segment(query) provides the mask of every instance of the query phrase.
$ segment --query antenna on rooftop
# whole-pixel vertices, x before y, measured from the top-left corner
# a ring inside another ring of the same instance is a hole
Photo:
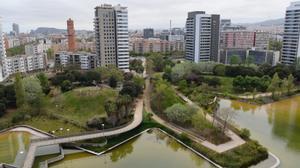
[[[172,20],[170,20],[170,32],[169,32],[171,36],[172,34]]]

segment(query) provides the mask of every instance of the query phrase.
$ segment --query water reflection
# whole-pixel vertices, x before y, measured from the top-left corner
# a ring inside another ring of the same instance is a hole
[[[258,140],[264,145],[268,147],[270,151],[274,152],[275,154],[279,156],[283,163],[284,167],[297,167],[300,163],[299,157],[300,155],[300,95],[292,98],[270,104],[265,105],[261,106],[253,105],[236,101],[224,100],[220,100],[220,111],[229,107],[237,113],[237,115],[234,120],[234,123],[241,127],[250,129],[253,138]]]
[[[130,168],[134,167],[151,168],[176,168],[208,168],[213,167],[212,165],[194,153],[187,149],[165,134],[159,131],[155,130],[152,132],[148,132],[143,134],[137,138],[126,143],[106,154],[98,157],[96,156],[81,153],[77,154],[67,155],[63,161],[50,165],[50,167],[55,168],[64,168],[68,167],[77,168],[83,168],[81,167],[90,168],[98,167],[109,168]]]
[[[114,150],[111,152],[110,159],[112,162],[116,162],[120,160],[125,158],[126,156],[131,154],[133,151],[133,144],[136,140],[135,138],[134,140],[130,141],[125,145],[120,146],[118,150]]]

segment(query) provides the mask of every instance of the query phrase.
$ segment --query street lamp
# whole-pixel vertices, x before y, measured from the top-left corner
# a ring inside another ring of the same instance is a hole
[[[105,124],[103,124],[105,123],[101,124],[103,132],[103,138],[104,136],[104,128]]]

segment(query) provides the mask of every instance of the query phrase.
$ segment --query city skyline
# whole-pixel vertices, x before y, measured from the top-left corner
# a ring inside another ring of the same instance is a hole
[[[215,0],[211,1],[195,0],[184,1],[176,0],[176,2],[169,0],[162,1],[155,0],[147,2],[141,2],[137,0],[129,0],[125,2],[120,0],[113,0],[109,2],[106,2],[114,5],[120,4],[129,8],[129,29],[141,29],[147,27],[152,27],[156,29],[169,28],[169,20],[172,20],[173,27],[185,27],[186,12],[196,10],[203,10],[213,14],[220,14],[222,19],[229,18],[235,23],[252,23],[271,19],[284,18],[285,10],[291,1],[281,0],[269,0],[263,1],[255,0],[251,1],[241,0],[226,0],[228,1]],[[16,23],[20,25],[20,32],[27,32],[38,27],[52,27],[65,29],[65,20],[70,17],[73,18],[76,23],[77,30],[93,30],[93,9],[97,6],[105,2],[101,2],[94,0],[92,0],[87,3],[83,0],[75,1],[77,2],[72,4],[70,0],[55,1],[46,0],[41,3],[36,0],[25,0],[21,2],[17,0],[12,0],[1,5],[0,10],[0,17],[2,17],[3,23],[3,29],[5,33],[11,31],[11,24]]]

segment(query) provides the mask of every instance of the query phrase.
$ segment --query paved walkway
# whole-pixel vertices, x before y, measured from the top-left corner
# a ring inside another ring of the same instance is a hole
[[[231,141],[218,145],[213,144],[207,141],[204,141],[202,144],[207,147],[219,153],[225,152],[229,150],[239,146],[245,143],[245,141],[232,131],[229,129],[225,132],[226,136],[227,136],[231,138]],[[190,105],[200,108],[198,105],[197,105],[187,97],[185,96],[181,93],[177,91],[176,92],[178,96],[179,96]],[[211,122],[213,122],[213,118],[209,115],[206,115],[206,119]],[[217,122],[219,121],[214,121]]]
[[[178,133],[186,132],[184,133],[186,133],[195,141],[202,144],[204,146],[219,153],[225,152],[229,150],[239,146],[245,143],[246,142],[242,139],[240,137],[230,130],[226,131],[226,135],[232,139],[228,142],[223,144],[217,145],[211,143],[211,142],[204,140],[188,130],[180,127],[177,127],[165,121],[158,116],[152,111],[150,101],[150,97],[151,90],[150,85],[150,81],[148,78],[146,81],[145,99],[144,97],[145,103],[145,107],[146,111],[152,113],[153,115],[153,119],[157,122],[161,124]],[[190,105],[201,108],[181,93],[177,92],[178,96],[179,96]],[[207,115],[207,119],[212,122],[213,118],[209,115]]]
[[[24,168],[31,168],[33,165],[35,157],[35,152],[38,147],[42,146],[46,146],[56,144],[66,143],[79,141],[91,139],[98,138],[106,136],[110,136],[119,134],[130,131],[131,130],[135,128],[141,124],[143,117],[143,99],[139,99],[136,104],[134,118],[133,122],[128,125],[125,127],[115,130],[107,131],[99,131],[82,135],[71,136],[65,137],[50,138],[38,141],[33,141],[30,145],[23,167]]]
[[[27,127],[20,126],[20,127],[15,128],[10,130],[10,131],[19,132],[27,132],[35,136],[33,137],[34,139],[39,138],[47,138],[50,136],[45,133],[39,132],[34,130]]]
[[[253,97],[257,98],[268,97],[272,96],[272,93],[260,93],[258,94],[254,95],[256,96],[250,95],[238,95],[238,98],[245,99],[253,99]]]
[[[272,96],[272,92],[268,92],[266,93],[259,93],[253,96],[254,95],[239,95],[236,97],[243,99],[253,99],[253,97],[256,98],[270,97]],[[295,89],[291,90],[291,94],[293,92],[296,92],[300,89]],[[277,92],[277,94],[284,94],[287,92]]]

